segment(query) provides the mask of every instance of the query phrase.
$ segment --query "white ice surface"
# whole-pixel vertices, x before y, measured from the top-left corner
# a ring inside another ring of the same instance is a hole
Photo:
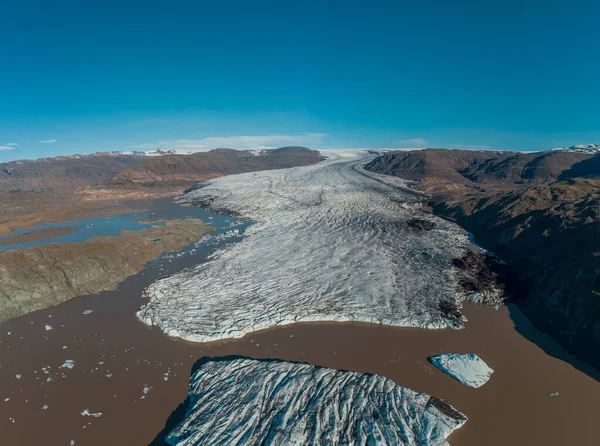
[[[202,445],[323,445],[447,445],[447,436],[466,422],[466,417],[450,406],[425,394],[400,387],[386,377],[330,369],[299,363],[241,358],[213,359],[205,361],[191,378],[188,405],[185,418],[165,439],[168,444],[181,446]]]
[[[329,160],[312,166],[227,176],[205,182],[202,187],[183,196],[182,201],[245,217],[255,221],[242,241],[216,252],[209,261],[194,268],[157,281],[145,291],[150,300],[136,314],[147,325],[156,325],[168,335],[199,342],[239,337],[256,330],[303,321],[359,321],[398,326],[413,326],[431,328],[460,327],[459,323],[445,318],[440,306],[441,302],[459,303],[452,259],[462,256],[469,243],[468,235],[457,226],[422,212],[420,199],[399,179],[367,172],[360,167],[365,160],[350,156],[338,157],[332,152]],[[416,217],[437,222],[437,229],[422,233],[407,226],[406,221]]]
[[[433,365],[437,367],[463,384],[471,387],[478,388],[484,385],[490,378],[494,371],[479,357],[474,354],[465,354],[446,353],[435,356],[429,358]]]

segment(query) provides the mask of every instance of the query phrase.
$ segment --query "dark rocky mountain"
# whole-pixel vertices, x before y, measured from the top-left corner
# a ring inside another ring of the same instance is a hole
[[[157,193],[163,190],[181,189],[192,185],[200,181],[225,175],[271,169],[285,168],[313,164],[323,159],[319,152],[302,147],[291,146],[275,149],[263,150],[257,152],[228,149],[218,149],[186,155],[166,155],[158,157],[147,157],[141,163],[120,172],[113,177],[95,186],[84,189],[81,193],[91,198],[101,198],[113,196],[120,194]]]
[[[450,151],[437,149],[411,152],[389,153],[377,158],[366,167],[371,170],[417,181],[413,186],[431,193],[430,204],[435,214],[454,221],[472,233],[479,244],[497,255],[508,264],[513,272],[511,287],[513,291],[512,298],[537,328],[548,333],[566,349],[595,367],[600,368],[600,287],[600,179],[600,159],[592,154],[573,151],[560,151],[532,153]]]
[[[125,154],[108,152],[88,155],[63,156],[52,158],[44,158],[33,160],[20,160],[0,164],[0,193],[5,192],[17,193],[28,192],[42,192],[46,191],[67,192],[85,186],[98,183],[114,176],[120,172],[138,164],[146,158],[143,154]]]

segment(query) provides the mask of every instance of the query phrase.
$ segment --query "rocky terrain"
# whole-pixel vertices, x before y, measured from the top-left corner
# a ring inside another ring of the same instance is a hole
[[[596,353],[600,348],[600,155],[578,149],[536,153],[481,152],[437,150],[389,153],[379,157],[367,165],[367,169],[416,181],[413,187],[430,193],[430,204],[435,214],[454,221],[472,233],[480,245],[498,255],[512,269],[512,297],[536,327],[548,333],[571,353],[600,369],[600,358]]]
[[[328,161],[311,166],[234,175],[207,181],[188,191],[180,201],[230,215],[245,217],[254,222],[242,241],[217,252],[209,262],[157,281],[145,291],[150,301],[138,311],[138,316],[145,324],[156,325],[168,335],[199,342],[238,337],[257,330],[304,321],[358,321],[400,326],[413,326],[431,328],[462,327],[461,303],[464,298],[496,304],[502,301],[502,292],[495,287],[494,281],[473,281],[484,255],[470,244],[468,235],[458,227],[421,211],[421,198],[396,179],[364,171],[360,166],[363,160],[355,157],[336,158],[333,153]]]
[[[218,149],[186,155],[168,155],[157,157],[146,157],[142,162],[131,168],[125,170],[96,186],[84,188],[79,192],[82,197],[89,199],[113,198],[117,196],[126,197],[131,196],[136,197],[147,196],[178,191],[204,180],[232,174],[264,170],[283,168],[313,164],[324,159],[318,152],[301,147],[283,147],[278,149],[262,150],[258,152],[246,150]]]
[[[11,319],[30,312],[55,305],[74,297],[113,289],[127,277],[140,271],[146,263],[164,252],[180,250],[211,229],[197,219],[166,220],[163,226],[156,226],[138,231],[123,231],[122,236],[93,238],[81,243],[57,243],[9,251],[0,253],[0,321]]]
[[[398,386],[391,380],[382,376],[335,370],[306,364],[273,360],[260,360],[230,357],[226,358],[204,358],[198,363],[190,381],[190,388],[184,419],[165,438],[166,443],[179,446],[244,444],[249,445],[313,445],[336,444],[422,445],[440,446],[448,445],[447,436],[466,422],[466,417],[444,401]]]
[[[23,160],[0,164],[0,234],[11,233],[15,228],[34,226],[41,222],[62,222],[94,215],[110,215],[125,207],[120,202],[139,198],[144,199],[165,196],[173,196],[199,181],[225,175],[260,170],[313,164],[323,159],[319,152],[300,147],[285,147],[277,149],[254,151],[242,151],[227,149],[218,149],[208,152],[188,154],[175,154],[174,150],[162,149],[150,152],[102,152],[89,155],[77,155],[31,160]]]
[[[0,163],[0,193],[8,192],[14,194],[38,192],[69,192],[84,186],[98,183],[114,176],[120,172],[138,164],[146,158],[142,153],[97,153],[89,155],[62,156],[51,158],[43,158],[32,160],[21,160],[4,163]]]

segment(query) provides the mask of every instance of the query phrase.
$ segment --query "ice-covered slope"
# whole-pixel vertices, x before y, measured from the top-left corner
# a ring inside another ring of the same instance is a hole
[[[459,299],[452,259],[463,256],[469,237],[457,226],[421,212],[420,198],[405,188],[402,180],[363,171],[357,158],[337,158],[310,166],[229,176],[204,182],[184,196],[182,201],[249,218],[256,222],[247,232],[244,240],[216,253],[210,261],[195,268],[157,281],[145,291],[150,301],[138,311],[138,316],[144,323],[157,325],[168,335],[201,342],[241,336],[252,331],[300,321],[362,321],[389,325],[439,328],[461,326],[455,311]],[[422,231],[409,227],[406,222],[417,217],[434,222],[435,229]]]
[[[368,444],[389,445],[447,445],[446,436],[466,422],[466,417],[444,402],[399,386],[385,377],[328,369],[300,363],[240,358],[205,359],[191,378],[188,404],[185,419],[165,438],[168,444],[183,446],[200,445],[318,445],[327,444],[364,445]]]
[[[479,357],[474,354],[465,354],[445,353],[429,358],[431,363],[449,375],[453,377],[463,384],[471,387],[478,388],[484,385],[490,378],[494,371]]]

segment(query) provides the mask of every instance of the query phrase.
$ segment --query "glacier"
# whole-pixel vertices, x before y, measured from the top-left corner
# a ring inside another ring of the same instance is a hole
[[[332,151],[326,161],[310,166],[233,175],[202,182],[179,198],[179,202],[203,207],[213,211],[253,221],[241,241],[214,252],[207,262],[153,283],[144,292],[148,300],[137,312],[138,319],[149,325],[156,325],[167,335],[197,342],[206,342],[239,337],[258,330],[304,321],[356,321],[389,325],[431,328],[461,328],[464,319],[459,310],[465,295],[459,290],[460,272],[451,262],[471,250],[482,250],[470,243],[468,234],[456,225],[422,211],[423,195],[410,189],[408,183],[400,179],[365,171],[361,166],[373,156],[339,154]],[[406,223],[415,218],[431,221],[433,229],[424,232]]]
[[[446,353],[428,358],[432,364],[447,374],[451,376],[463,384],[471,387],[478,388],[484,385],[490,378],[494,371],[476,354],[467,354]]]
[[[310,445],[333,444],[364,445],[448,445],[447,438],[450,433],[464,424],[467,418],[446,402],[399,386],[389,379],[381,376],[329,369],[308,364],[274,360],[257,360],[240,357],[202,358],[192,373],[185,415],[179,423],[164,439],[167,444],[180,446],[203,445]]]

